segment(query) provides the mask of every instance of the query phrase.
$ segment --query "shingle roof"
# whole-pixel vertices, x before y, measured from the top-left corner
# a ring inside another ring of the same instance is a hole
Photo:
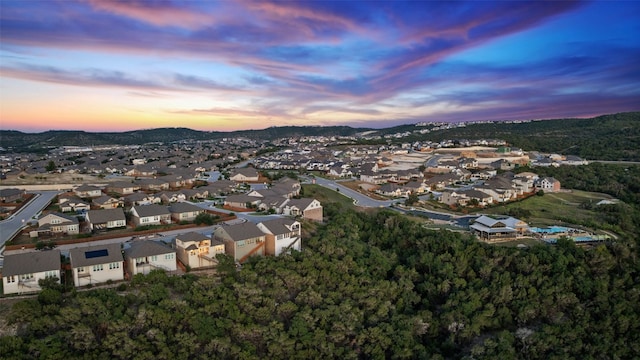
[[[40,251],[24,253],[10,254],[6,254],[4,258],[4,262],[2,270],[2,276],[8,276],[41,272],[45,271],[58,270],[61,268],[60,254],[60,250],[48,250],[46,251]]]
[[[194,232],[188,232],[190,233],[180,234],[176,236],[176,239],[184,242],[193,241],[200,241],[209,239],[210,238],[200,233]]]
[[[86,247],[73,248],[69,252],[71,266],[74,268],[115,262],[119,262],[123,261],[122,255],[119,242],[115,244],[110,244]]]
[[[261,223],[274,235],[289,233],[292,231],[286,226],[290,226],[296,221],[288,218],[278,218],[262,222]]]
[[[172,249],[155,241],[148,240],[146,241],[140,241],[131,243],[131,246],[127,249],[125,249],[125,257],[131,258],[135,258],[158,255],[162,255],[176,252]]]
[[[116,208],[112,209],[90,210],[87,213],[87,218],[91,223],[96,224],[106,223],[110,221],[115,221],[120,220],[125,221],[126,219],[124,212],[122,208]]]
[[[150,205],[138,206],[132,207],[140,217],[144,217],[164,215],[169,215],[170,213],[167,207],[155,204]]]
[[[232,240],[237,241],[259,237],[266,235],[253,223],[249,222],[244,223],[231,225],[223,225],[222,228],[231,238]]]
[[[177,203],[171,204],[169,207],[169,211],[172,213],[180,213],[191,212],[204,211],[204,209],[192,204],[184,202],[179,202]]]

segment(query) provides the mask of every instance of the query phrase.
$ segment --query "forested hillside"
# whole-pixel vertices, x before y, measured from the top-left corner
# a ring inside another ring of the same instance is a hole
[[[466,236],[446,231],[434,232],[393,212],[384,211],[371,215],[344,210],[334,204],[326,207],[330,222],[317,228],[305,243],[303,252],[275,258],[253,258],[239,270],[225,257],[216,277],[168,277],[163,272],[135,278],[131,285],[115,290],[97,290],[61,294],[56,288],[43,291],[36,299],[19,302],[10,314],[10,321],[18,325],[19,336],[0,337],[0,354],[6,359],[69,359],[73,358],[142,359],[265,359],[450,358],[499,359],[636,358],[640,352],[640,264],[636,237],[589,250],[575,247],[570,241],[559,241],[557,246],[539,246],[523,249],[484,245]]]
[[[555,152],[567,155],[576,155],[591,160],[621,160],[640,161],[640,112],[632,112],[600,116],[588,119],[566,119],[535,121],[524,123],[498,123],[469,125],[465,128],[457,128],[434,132],[427,136],[432,139],[438,141],[448,139],[477,139],[488,138],[505,140],[512,145],[528,151]]]

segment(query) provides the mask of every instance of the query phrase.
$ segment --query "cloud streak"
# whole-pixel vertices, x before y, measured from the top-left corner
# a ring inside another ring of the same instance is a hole
[[[248,118],[254,116],[257,122],[272,121],[331,122],[319,118],[324,115],[348,122],[373,121],[412,119],[437,115],[447,119],[466,118],[535,117],[544,112],[528,104],[570,113],[557,99],[564,99],[580,113],[575,96],[591,99],[607,113],[617,107],[626,110],[640,102],[640,73],[637,16],[640,4],[633,2],[417,2],[413,1],[345,2],[304,1],[295,2],[242,0],[233,2],[127,1],[112,0],[54,1],[35,0],[27,2],[0,2],[1,77],[39,83],[70,85],[90,89],[108,88],[123,89],[122,94],[160,103],[171,93],[185,100],[191,93],[199,93],[198,103],[171,110],[186,116],[208,114]],[[525,60],[512,61],[510,55],[518,52],[530,42],[549,45]],[[618,22],[594,35],[590,28],[593,20],[604,13]],[[460,56],[472,50],[480,56],[461,60]],[[502,48],[494,44],[516,38]],[[220,100],[230,103],[220,107]]]

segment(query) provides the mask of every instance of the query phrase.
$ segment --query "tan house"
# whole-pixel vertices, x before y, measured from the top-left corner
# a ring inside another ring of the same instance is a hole
[[[230,175],[229,179],[236,182],[255,182],[259,181],[259,174],[257,170],[249,167],[250,168],[245,168],[235,169]]]
[[[90,198],[102,196],[102,189],[98,187],[91,185],[84,184],[74,189],[75,195],[81,198]]]
[[[300,199],[291,199],[284,204],[282,211],[283,214],[291,216],[301,216],[302,218],[322,222],[323,220],[323,208],[321,204],[318,200],[309,198],[304,198]]]
[[[124,205],[124,201],[110,196],[103,195],[92,200],[92,204],[96,207],[103,209],[113,209],[119,207],[123,207]]]
[[[73,235],[79,233],[79,220],[75,217],[59,213],[50,213],[40,217],[38,220],[38,229],[35,235],[44,234],[66,234]],[[34,231],[30,236],[34,237]]]
[[[169,205],[169,211],[171,214],[172,221],[177,223],[185,221],[186,222],[193,222],[199,214],[206,212],[204,209],[190,203],[182,202],[177,203]]]
[[[126,227],[126,218],[124,212],[122,208],[116,208],[114,209],[110,209],[92,210],[88,211],[86,216],[86,220],[91,230],[106,230],[118,228]]]
[[[180,261],[185,267],[189,267],[195,269],[216,266],[218,262],[215,255],[225,253],[225,247],[224,243],[208,237],[200,233],[194,232],[190,232],[176,236],[175,241],[175,245],[177,256]]]
[[[106,187],[105,191],[108,193],[115,193],[121,195],[127,195],[132,194],[137,191],[140,190],[140,186],[130,182],[122,181],[116,181],[118,182],[111,183]]]
[[[495,243],[514,240],[523,236],[528,229],[529,228],[527,223],[521,220],[511,217],[496,219],[483,215],[472,221],[470,228],[471,232],[477,236],[482,241],[490,243]]]
[[[222,225],[216,229],[212,236],[213,240],[222,241],[225,245],[226,254],[230,255],[236,262],[241,263],[245,261],[251,256],[265,256],[265,244],[266,236],[254,223],[248,222],[232,225]]]

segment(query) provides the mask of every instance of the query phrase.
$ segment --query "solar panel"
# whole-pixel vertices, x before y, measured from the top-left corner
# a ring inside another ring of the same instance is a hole
[[[89,251],[85,252],[85,258],[88,259],[100,257],[108,256],[108,250],[106,249],[103,249],[99,250]]]

